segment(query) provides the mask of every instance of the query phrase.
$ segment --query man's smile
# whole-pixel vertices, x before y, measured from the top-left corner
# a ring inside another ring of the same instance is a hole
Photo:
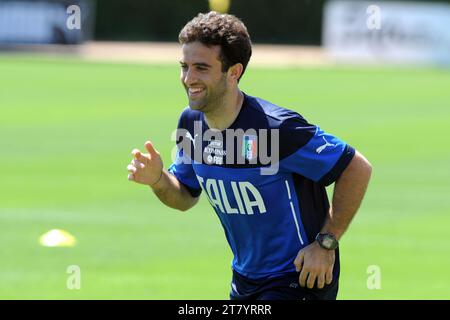
[[[199,87],[191,87],[193,88],[188,88],[188,94],[190,98],[195,98],[201,95],[205,90],[205,88]]]

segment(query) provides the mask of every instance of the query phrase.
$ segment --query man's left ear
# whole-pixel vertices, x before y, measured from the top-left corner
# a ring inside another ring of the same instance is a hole
[[[237,82],[243,72],[243,65],[240,63],[236,63],[236,64],[230,67],[228,71],[229,77]]]

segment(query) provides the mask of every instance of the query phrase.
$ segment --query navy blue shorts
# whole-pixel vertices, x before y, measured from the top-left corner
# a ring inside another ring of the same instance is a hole
[[[319,289],[316,287],[312,289],[304,288],[300,287],[299,282],[299,273],[291,273],[280,277],[261,280],[252,280],[245,277],[233,270],[232,289],[230,293],[230,299],[233,300],[336,300],[338,289],[338,279],[333,279],[333,282],[329,285],[325,285],[324,289]]]

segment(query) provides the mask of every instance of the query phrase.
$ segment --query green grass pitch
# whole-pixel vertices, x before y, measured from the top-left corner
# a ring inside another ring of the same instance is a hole
[[[163,155],[166,168],[170,163],[170,154],[174,144],[169,137],[187,100],[180,84],[178,66],[87,63],[76,60],[1,56],[0,64],[0,299],[227,299],[230,286],[231,254],[218,220],[205,198],[189,212],[177,212],[160,204],[148,188],[127,181],[126,166],[131,159],[130,152],[135,147],[142,148],[146,139],[151,139]],[[362,208],[341,243],[342,268],[339,299],[450,299],[450,150],[450,72],[430,69],[322,68],[263,69],[250,66],[240,85],[243,90],[299,112],[311,122],[347,141],[367,156],[373,165],[373,177]],[[53,228],[65,229],[77,237],[78,245],[72,248],[49,248],[38,245],[38,236]],[[78,265],[81,269],[81,290],[69,290],[66,286],[68,265]],[[378,265],[381,271],[381,290],[369,290],[366,285],[369,265]]]

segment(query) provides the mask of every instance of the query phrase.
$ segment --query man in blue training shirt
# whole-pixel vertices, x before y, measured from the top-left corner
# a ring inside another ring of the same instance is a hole
[[[189,105],[180,116],[177,132],[177,157],[169,169],[165,171],[160,155],[149,140],[145,144],[147,155],[134,148],[132,162],[128,166],[129,180],[150,186],[161,201],[170,207],[184,211],[194,206],[203,190],[221,222],[234,257],[232,264],[233,276],[230,298],[239,300],[254,299],[336,299],[338,289],[339,267],[338,243],[359,208],[371,176],[371,165],[361,154],[344,142],[309,123],[297,113],[239,91],[238,83],[251,57],[251,42],[246,28],[240,20],[231,15],[210,12],[196,16],[180,31],[179,40],[182,45],[181,80],[189,98]],[[329,205],[325,186],[335,183],[332,205]]]

